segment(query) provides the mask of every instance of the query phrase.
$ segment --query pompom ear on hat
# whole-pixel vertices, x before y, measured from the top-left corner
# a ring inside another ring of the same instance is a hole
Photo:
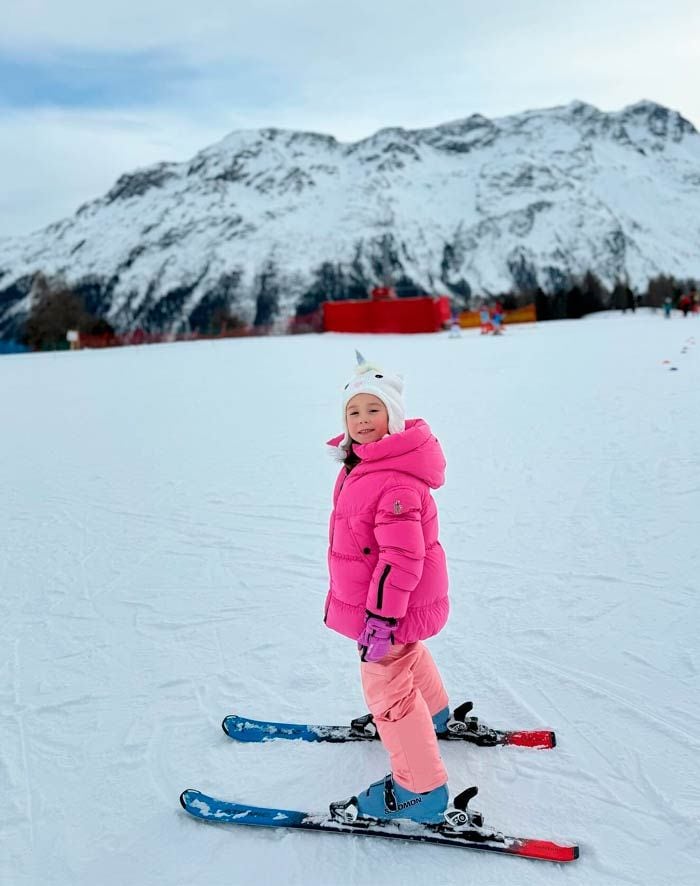
[[[346,414],[346,408],[349,401],[358,394],[370,394],[376,397],[385,405],[388,415],[388,434],[399,433],[405,431],[405,407],[403,401],[403,380],[400,375],[388,373],[379,366],[368,361],[356,350],[357,367],[353,376],[344,387],[342,402],[342,419],[345,433],[340,445],[343,449],[348,449],[351,442],[347,427]]]

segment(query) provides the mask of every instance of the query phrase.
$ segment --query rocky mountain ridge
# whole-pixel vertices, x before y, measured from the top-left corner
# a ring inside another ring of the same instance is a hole
[[[311,309],[324,298],[363,297],[369,288],[389,276],[402,294],[446,291],[462,302],[471,295],[539,287],[550,293],[591,269],[610,287],[619,279],[641,288],[654,275],[700,276],[700,134],[676,111],[646,100],[617,112],[604,112],[582,102],[493,119],[478,115],[424,129],[388,128],[356,143],[341,143],[329,135],[273,129],[235,132],[183,163],[161,163],[122,175],[105,195],[80,207],[74,215],[27,236],[0,240],[0,336],[14,336],[26,318],[35,273],[61,279],[81,295],[90,311],[103,315],[119,330],[134,328],[177,331],[206,328],[217,310],[229,310],[248,322],[269,323],[298,309]]]

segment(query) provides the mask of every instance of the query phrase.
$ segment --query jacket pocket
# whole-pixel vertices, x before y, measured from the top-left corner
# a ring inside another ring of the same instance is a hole
[[[358,517],[350,517],[348,520],[348,530],[358,553],[362,554],[364,559],[371,554],[378,554],[378,546],[372,529],[372,525]]]
[[[333,537],[331,548],[334,555],[339,556],[345,559],[362,560],[366,559],[358,545],[351,526],[350,518],[346,516],[337,516],[335,523]]]

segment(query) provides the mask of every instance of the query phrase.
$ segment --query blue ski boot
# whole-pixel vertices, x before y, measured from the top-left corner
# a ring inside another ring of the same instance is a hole
[[[449,731],[447,725],[450,718],[450,711],[449,707],[445,707],[433,716],[432,718],[435,730],[438,735],[445,734]]]
[[[373,819],[386,820],[407,819],[415,822],[436,824],[445,822],[444,814],[448,804],[448,793],[447,786],[443,785],[425,793],[415,793],[401,786],[389,774],[383,779],[372,784],[366,791],[346,801],[338,801],[330,804],[331,816],[337,820],[351,823],[359,819]]]

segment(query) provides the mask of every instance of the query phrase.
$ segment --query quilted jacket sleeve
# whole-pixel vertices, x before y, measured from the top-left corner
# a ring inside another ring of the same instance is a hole
[[[420,491],[410,486],[395,486],[387,490],[380,498],[375,518],[374,532],[379,548],[379,558],[371,580],[366,605],[367,610],[387,618],[400,618],[406,613],[411,592],[415,589],[422,575],[425,556],[425,544],[421,517],[422,511],[422,501]]]

